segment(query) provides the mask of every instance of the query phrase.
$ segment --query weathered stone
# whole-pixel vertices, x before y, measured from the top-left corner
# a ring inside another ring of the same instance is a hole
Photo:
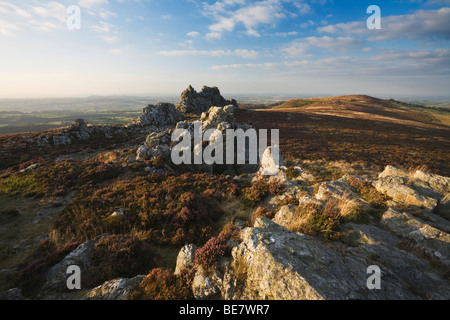
[[[413,205],[426,208],[432,210],[436,207],[438,203],[438,199],[429,196],[424,194],[421,194],[410,186],[405,183],[407,183],[406,179],[399,176],[384,176],[378,180],[373,183],[374,187],[380,192],[385,194],[391,197],[395,201],[403,203],[409,205]]]
[[[185,245],[180,251],[177,257],[176,267],[175,272],[175,274],[180,274],[183,269],[189,269],[193,267],[194,265],[195,253],[198,247],[192,244],[191,244],[189,245]]]
[[[141,126],[151,126],[160,127],[170,125],[175,125],[179,121],[183,120],[183,115],[176,109],[174,104],[168,103],[163,103],[159,102],[154,105],[149,105],[145,108],[144,108],[142,113],[137,119],[127,125],[130,126],[134,125]]]
[[[68,277],[67,270],[69,266],[74,265],[78,266],[82,273],[88,269],[91,264],[91,256],[94,250],[96,243],[105,235],[101,235],[80,245],[76,249],[66,256],[63,260],[46,271],[44,275],[45,282],[38,296],[41,298],[52,299],[52,297],[57,297],[61,293],[67,291],[66,281]]]
[[[148,150],[146,146],[144,145],[143,145],[139,147],[136,153],[136,161],[146,160],[145,159],[147,158],[147,154]]]
[[[195,299],[200,300],[215,300],[221,298],[221,292],[217,284],[221,282],[221,277],[216,272],[210,276],[209,275],[205,275],[204,271],[200,269],[196,273],[193,280],[192,287],[193,294]]]
[[[181,95],[181,99],[179,105],[178,103],[177,109],[183,113],[192,113],[200,115],[204,112],[208,111],[212,106],[223,107],[229,105],[233,105],[237,107],[237,102],[234,100],[227,100],[222,97],[218,88],[216,87],[209,87],[205,86],[198,92],[190,85]]]
[[[295,207],[292,205],[284,205],[286,206],[282,206],[273,219],[274,222],[282,226],[287,227],[291,225],[297,218],[297,214],[295,211]]]
[[[129,298],[133,292],[137,291],[140,287],[141,282],[145,276],[143,275],[139,275],[135,277],[130,279],[121,278],[108,281],[97,287],[91,290],[84,295],[83,300],[124,300]]]
[[[284,162],[282,158],[281,153],[278,147],[273,148],[271,147],[267,147],[262,156],[260,162],[260,169],[259,173],[262,175],[270,175],[268,176],[277,175],[279,172],[281,167],[284,166]]]
[[[450,235],[443,231],[429,225],[408,213],[404,212],[402,213],[390,207],[382,216],[382,223],[388,227],[391,230],[405,238],[413,240],[420,246],[428,250],[433,254],[444,257],[447,259],[450,257]],[[450,265],[450,260],[446,263]],[[434,254],[439,251],[439,254]]]
[[[396,241],[385,232],[368,228],[364,230],[372,240],[357,247],[344,247],[337,251],[335,246],[329,245],[312,237],[292,232],[265,218],[261,218],[256,221],[254,228],[244,229],[241,233],[242,243],[232,251],[234,261],[242,261],[246,274],[241,299],[272,299],[283,300],[326,299],[418,299],[426,297],[434,299],[447,299],[450,292],[448,284],[438,276],[427,271],[430,266],[413,255],[388,244]],[[382,270],[382,290],[370,290],[366,286],[368,265],[378,264]],[[405,288],[405,284],[416,289],[417,292]],[[381,261],[373,261],[378,257]]]

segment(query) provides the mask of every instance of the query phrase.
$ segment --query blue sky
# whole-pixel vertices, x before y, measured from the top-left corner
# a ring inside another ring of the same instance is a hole
[[[366,0],[222,0],[216,1],[198,0],[65,0],[45,1],[31,0],[9,1],[0,0],[0,97],[43,97],[130,94],[178,94],[190,84],[199,90],[202,85],[218,86],[223,93],[296,94],[301,95],[346,94],[450,96],[450,0],[400,0],[396,1]],[[370,5],[378,5],[381,9],[381,30],[368,30],[366,23],[370,15],[365,12]],[[65,10],[71,5],[77,5],[81,10],[81,30],[69,30],[66,23],[69,15]]]

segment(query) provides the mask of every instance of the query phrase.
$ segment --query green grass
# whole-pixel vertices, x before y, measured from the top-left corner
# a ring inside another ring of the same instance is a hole
[[[0,192],[6,195],[13,196],[20,194],[24,195],[26,197],[45,194],[47,191],[48,187],[46,183],[40,180],[33,174],[29,175],[23,176],[15,176],[7,178],[0,182]]]

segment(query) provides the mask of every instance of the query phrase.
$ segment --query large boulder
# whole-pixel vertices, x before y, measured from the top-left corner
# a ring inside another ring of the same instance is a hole
[[[190,85],[181,95],[181,99],[179,103],[176,108],[183,113],[192,113],[200,115],[200,114],[209,110],[212,106],[223,107],[229,105],[233,105],[237,107],[237,102],[234,100],[226,100],[220,93],[219,89],[216,87],[209,87],[205,86],[198,92]]]
[[[413,175],[408,175],[406,171],[391,166],[387,166],[385,170],[379,175],[379,179],[373,183],[374,186],[378,191],[391,197],[394,201],[427,209],[432,210],[436,207],[440,199],[444,196],[441,192],[446,191],[446,181],[448,178],[435,175],[427,175],[423,173],[417,172]]]
[[[125,300],[129,298],[133,292],[139,290],[141,282],[145,276],[143,275],[139,275],[131,279],[121,278],[108,281],[84,294],[83,300]]]
[[[239,277],[243,283],[242,294],[237,298],[262,300],[269,299],[284,300],[325,299],[339,300],[344,299],[418,299],[422,298],[441,299],[449,299],[450,288],[446,282],[437,275],[430,272],[430,265],[415,256],[396,247],[396,238],[373,225],[359,230],[373,240],[360,242],[358,246],[340,247],[321,241],[314,237],[292,232],[265,218],[256,219],[254,228],[246,228],[241,233],[242,243],[232,250],[234,262],[240,261],[240,274],[244,269],[245,275]],[[370,290],[367,286],[367,270],[370,265],[378,265],[381,269],[381,290]],[[223,296],[227,299],[237,297]],[[230,279],[226,274],[223,279]],[[223,288],[227,287],[224,282]]]
[[[170,103],[163,103],[159,102],[154,105],[149,105],[143,109],[142,114],[138,118],[127,125],[128,127],[133,126],[145,126],[162,127],[166,126],[175,125],[179,121],[183,120],[183,115],[176,109],[174,104]]]
[[[432,255],[440,259],[445,263],[450,266],[450,235],[447,233],[426,223],[419,218],[405,212],[400,212],[392,208],[390,208],[383,214],[381,222],[390,230],[403,237],[414,241],[419,246],[428,251]]]
[[[183,269],[189,269],[193,267],[194,265],[195,253],[198,247],[192,244],[191,244],[189,245],[185,245],[180,251],[177,257],[176,267],[175,272],[175,274],[180,274]]]
[[[44,284],[37,298],[52,299],[58,299],[65,293],[70,293],[67,287],[66,282],[69,276],[67,272],[68,267],[74,265],[79,267],[81,271],[81,274],[89,269],[91,265],[91,257],[96,245],[101,238],[106,235],[101,235],[92,240],[86,241],[69,254],[60,262],[49,269],[44,275]]]

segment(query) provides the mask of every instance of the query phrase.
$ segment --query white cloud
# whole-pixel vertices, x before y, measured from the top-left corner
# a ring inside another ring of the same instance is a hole
[[[29,12],[15,5],[4,1],[0,1],[0,8],[2,8],[2,12],[9,13],[7,12],[11,12],[16,15],[23,18],[31,18],[32,16]]]
[[[239,49],[234,50],[182,50],[162,51],[158,52],[164,56],[199,56],[201,55],[217,57],[220,56],[235,56],[244,58],[249,59],[254,59],[259,57],[259,53],[255,50]]]
[[[185,34],[190,37],[194,37],[194,38],[199,36],[200,34],[200,33],[196,31],[192,31]]]
[[[90,26],[91,29],[96,32],[101,33],[108,33],[110,32],[113,25],[104,21],[100,21],[99,25],[94,25]]]
[[[381,30],[376,30],[376,32],[367,28],[365,21],[357,21],[346,23],[342,23],[318,28],[318,32],[323,32],[340,35],[358,35],[365,36],[374,41],[379,40],[405,39],[416,40],[434,40],[437,38],[450,40],[450,7],[445,7],[437,10],[419,10],[409,15],[389,16],[382,18],[381,25]]]
[[[21,29],[16,25],[7,21],[1,20],[0,21],[0,35],[11,37],[15,35],[15,32],[19,31]]]
[[[266,0],[249,3],[243,0],[225,0],[223,1],[218,1],[211,5],[207,4],[204,4],[204,15],[212,17],[217,22],[209,26],[210,33],[207,36],[209,39],[220,38],[223,32],[231,32],[239,25],[243,25],[246,30],[246,34],[250,36],[260,36],[260,33],[256,30],[262,25],[273,24],[286,17],[283,6],[279,0]]]
[[[116,43],[119,39],[118,37],[114,36],[102,36],[101,38],[106,42],[111,44]]]
[[[108,0],[80,0],[78,3],[79,6],[85,8],[90,9],[97,6],[108,3]]]
[[[61,22],[65,22],[67,18],[66,7],[66,6],[60,3],[56,2],[53,2],[49,3],[45,6],[38,6],[32,7],[32,9],[37,15],[47,19],[50,18],[54,18],[59,21]]]

